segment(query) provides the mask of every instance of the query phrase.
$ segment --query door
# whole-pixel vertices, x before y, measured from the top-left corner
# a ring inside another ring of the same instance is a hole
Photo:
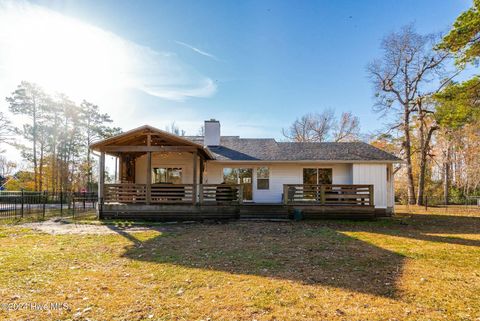
[[[253,198],[253,184],[252,186],[253,178],[253,168],[223,168],[223,179],[226,184],[239,184],[243,186],[243,200],[247,201],[251,201]]]
[[[303,184],[311,185],[322,184],[332,184],[332,168],[304,168],[303,171]]]

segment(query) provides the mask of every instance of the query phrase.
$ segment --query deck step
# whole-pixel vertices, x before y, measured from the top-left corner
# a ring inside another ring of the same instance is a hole
[[[269,217],[251,216],[240,216],[239,220],[246,221],[290,221],[292,220],[287,217],[279,217],[281,216],[273,217]]]
[[[281,204],[245,204],[240,207],[240,219],[247,219],[251,220],[256,219],[263,219],[268,220],[277,219],[281,219],[283,220],[288,219],[289,215],[288,214],[288,208]]]

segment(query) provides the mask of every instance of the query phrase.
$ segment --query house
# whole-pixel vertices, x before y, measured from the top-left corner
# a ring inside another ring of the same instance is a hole
[[[317,143],[279,142],[273,139],[253,139],[234,136],[221,136],[220,122],[216,120],[207,120],[204,127],[205,136],[178,136],[150,126],[145,125],[104,140],[96,142],[89,147],[100,154],[99,217],[143,218],[163,220],[183,220],[215,218],[262,217],[291,217],[295,210],[301,210],[306,217],[325,217],[330,215],[354,217],[368,217],[392,214],[394,202],[393,164],[402,161],[395,156],[363,142]],[[105,154],[117,157],[115,183],[105,183]]]

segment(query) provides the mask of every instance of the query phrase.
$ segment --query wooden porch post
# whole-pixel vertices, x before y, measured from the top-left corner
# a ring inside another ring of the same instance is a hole
[[[197,198],[197,151],[196,151],[192,153],[193,155],[193,179],[192,198],[192,203],[195,204],[196,204]]]
[[[147,155],[147,166],[146,185],[146,205],[150,204],[151,200],[151,183],[152,179],[151,176],[152,168],[151,170],[152,160],[152,152],[148,150]],[[151,146],[151,135],[149,132],[147,135],[147,146]]]
[[[320,203],[321,205],[325,205],[326,201],[326,197],[325,190],[326,190],[325,185],[321,185],[320,188]]]
[[[121,153],[119,156],[119,162],[118,179],[120,184],[122,182],[123,174],[123,170],[124,166],[123,161],[123,156]]]
[[[104,198],[105,197],[104,192],[105,169],[105,152],[102,151],[100,155],[99,166],[99,171],[98,192],[98,199],[97,214],[99,219],[101,219],[103,210]]]
[[[203,157],[199,157],[200,162],[199,175],[199,184],[203,184],[204,165],[205,160],[204,159]]]
[[[369,204],[370,206],[375,205],[374,200],[374,185],[369,185]]]
[[[204,174],[204,160],[203,156],[200,156],[199,159],[200,164],[199,173],[199,187],[198,191],[199,197],[198,199],[200,204],[203,204],[204,200],[203,182],[204,178],[203,176]]]
[[[104,189],[105,169],[105,152],[101,152],[100,156],[99,165],[99,176],[98,191],[98,195],[100,200],[103,199],[104,195]]]
[[[119,159],[118,154],[115,158],[115,163],[114,178],[114,183],[117,183],[118,177],[118,163]]]
[[[146,187],[146,204],[150,204],[151,200],[151,183],[152,179],[151,175],[152,171],[151,166],[152,168],[152,152],[147,152],[147,163]]]

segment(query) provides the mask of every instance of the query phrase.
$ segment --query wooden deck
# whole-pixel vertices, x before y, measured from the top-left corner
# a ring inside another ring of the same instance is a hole
[[[158,221],[192,221],[215,220],[252,219],[272,220],[285,219],[293,219],[293,213],[295,209],[301,209],[304,219],[371,219],[379,216],[373,207],[362,207],[306,206],[288,206],[281,204],[270,205],[260,204],[245,204],[234,206],[224,205],[136,205],[107,204],[103,206],[100,218],[105,219],[151,220]]]
[[[379,216],[373,205],[373,187],[369,185],[304,185],[300,184],[284,185],[284,198],[282,203],[273,203],[267,204],[247,202],[242,201],[242,185],[208,184],[199,184],[196,188],[191,184],[151,184],[149,196],[145,184],[106,184],[104,191],[104,200],[99,204],[99,218],[135,219],[163,221],[190,221],[244,219],[291,219],[295,210],[300,210],[305,219],[335,218],[364,219]]]

